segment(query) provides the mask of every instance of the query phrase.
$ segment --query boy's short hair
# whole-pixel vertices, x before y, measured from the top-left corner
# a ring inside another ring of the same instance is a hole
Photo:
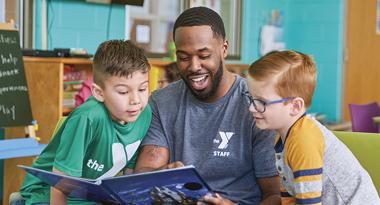
[[[258,81],[267,80],[268,78],[275,77],[276,81],[275,87],[277,94],[284,98],[291,97],[301,97],[305,102],[305,107],[310,107],[316,84],[317,72],[315,63],[311,56],[296,51],[292,51],[275,51],[267,54],[249,66],[249,76]]]
[[[110,40],[104,42],[100,44],[95,54],[93,62],[93,73],[94,83],[98,84],[99,86],[104,87],[104,81],[107,77],[112,76],[128,76],[136,71],[140,71],[144,73],[149,71],[150,67],[149,63],[144,53],[143,49],[135,45],[132,41],[128,40]]]
[[[176,20],[174,25],[173,32],[173,39],[175,39],[175,35],[176,29],[180,27],[201,26],[210,26],[213,32],[214,36],[215,37],[219,37],[223,40],[225,40],[225,30],[223,21],[221,17],[218,13],[211,9],[206,7],[194,7],[186,10],[182,13],[179,16]]]

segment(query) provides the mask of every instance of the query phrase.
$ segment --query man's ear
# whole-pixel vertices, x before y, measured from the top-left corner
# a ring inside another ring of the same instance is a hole
[[[293,116],[299,115],[301,112],[301,114],[305,112],[305,104],[303,99],[299,97],[297,97],[292,100],[291,100],[290,104],[291,102],[291,107],[290,114]]]
[[[94,83],[92,83],[92,89],[91,87],[92,95],[100,102],[104,102],[104,98],[103,89],[98,85]]]
[[[226,39],[223,43],[223,57],[224,59],[227,58],[228,52],[228,42]]]

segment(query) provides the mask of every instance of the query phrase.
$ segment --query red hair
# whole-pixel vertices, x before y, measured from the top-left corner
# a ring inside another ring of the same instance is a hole
[[[317,72],[315,63],[311,56],[295,51],[275,51],[267,54],[253,63],[249,68],[249,76],[258,81],[266,80],[269,78],[276,77],[277,79],[275,86],[275,90],[282,98],[293,97],[299,97],[303,99],[306,107],[310,107],[316,84]]]

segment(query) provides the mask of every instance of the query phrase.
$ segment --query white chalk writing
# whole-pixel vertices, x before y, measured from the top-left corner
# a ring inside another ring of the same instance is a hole
[[[0,62],[3,64],[13,64],[15,67],[18,61],[17,57],[13,56],[10,52],[8,55],[5,55],[1,54],[0,57],[1,62],[0,60]]]
[[[17,37],[14,37],[6,36],[2,34],[0,34],[0,43],[3,44],[17,44]]]
[[[12,92],[23,91],[27,92],[28,90],[26,86],[25,86],[19,85],[21,86],[14,86],[0,87],[0,95],[2,95],[8,92]]]
[[[7,77],[17,75],[19,74],[19,70],[17,69],[9,69],[11,70],[7,70],[1,71],[0,69],[0,78],[5,77]]]
[[[12,118],[12,120],[15,120],[15,105],[10,106],[12,107],[8,107],[4,105],[1,105],[0,103],[0,116],[1,114],[4,115],[8,115],[9,117],[9,114]]]

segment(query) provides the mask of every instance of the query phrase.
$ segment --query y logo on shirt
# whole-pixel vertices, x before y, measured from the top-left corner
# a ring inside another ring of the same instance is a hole
[[[220,130],[219,135],[221,139],[222,140],[216,139],[215,139],[212,141],[216,144],[220,144],[218,146],[218,149],[222,150],[227,148],[230,140],[234,134],[233,132],[221,132]],[[219,156],[226,157],[230,155],[230,152],[226,151],[221,151],[217,150],[219,151],[214,151],[214,156]]]

